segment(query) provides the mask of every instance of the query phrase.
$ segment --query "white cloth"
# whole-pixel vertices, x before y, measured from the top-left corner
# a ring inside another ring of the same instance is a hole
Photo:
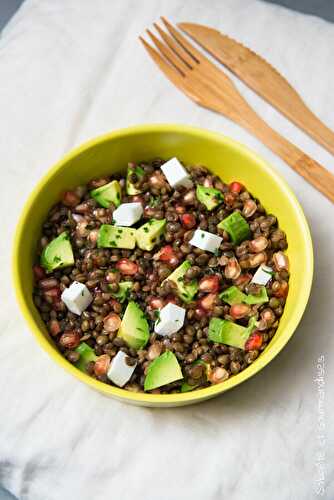
[[[324,354],[326,361],[326,492],[324,498],[334,499],[333,464],[332,394],[333,366],[329,364],[333,351],[333,206],[255,138],[223,117],[197,106],[174,88],[157,69],[136,38],[162,14],[174,21],[193,21],[219,28],[262,54],[288,78],[319,117],[334,129],[333,55],[334,25],[255,0],[191,0],[27,0],[3,32],[0,43],[1,242],[0,419],[0,482],[21,500],[102,500],[106,499],[185,500],[268,500],[307,500],[316,498],[317,462],[318,443],[319,396],[315,382],[317,357]],[[219,131],[245,143],[271,162],[283,175],[298,195],[310,223],[314,240],[316,262],[313,294],[298,331],[280,355],[256,377],[223,396],[198,406],[163,410],[132,407],[105,398],[91,391],[64,372],[40,349],[20,315],[13,296],[10,272],[11,239],[19,213],[31,189],[52,164],[73,147],[92,137],[110,130],[142,122],[177,122],[197,125]],[[237,82],[241,92],[270,124],[333,172],[333,158],[242,84]]]

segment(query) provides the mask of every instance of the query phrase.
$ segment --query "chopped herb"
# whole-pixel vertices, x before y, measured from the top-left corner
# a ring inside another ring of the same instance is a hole
[[[185,277],[181,276],[177,278],[177,281],[180,282],[184,281],[184,278]]]
[[[117,231],[120,235],[123,231],[123,229],[118,229]]]
[[[120,195],[117,191],[116,196],[117,200],[120,200]]]
[[[205,237],[204,233],[201,233],[201,238],[204,238]]]
[[[214,255],[217,256],[219,255],[219,247],[217,247],[214,252]]]
[[[152,219],[147,222],[148,225],[152,225],[154,223],[154,219],[153,221]]]
[[[115,219],[112,219],[111,224],[114,225],[115,225],[116,222]]]
[[[114,238],[119,239],[122,237],[120,235],[115,235],[117,236]]]
[[[145,233],[149,232],[149,228],[147,227],[143,227],[144,232],[147,232]]]
[[[81,295],[83,298],[84,294],[84,290],[81,291]]]
[[[110,245],[113,246],[117,246],[116,242],[113,240],[111,242],[110,240]]]
[[[60,263],[62,260],[59,256],[55,256],[53,259],[53,262],[56,263]]]

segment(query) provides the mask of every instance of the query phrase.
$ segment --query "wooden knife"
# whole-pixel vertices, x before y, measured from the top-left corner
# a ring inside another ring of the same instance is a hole
[[[223,64],[258,94],[276,108],[289,119],[308,134],[317,142],[334,155],[334,132],[327,127],[307,106],[296,91],[281,74],[260,56],[240,43],[215,29],[193,23],[178,23],[178,27],[186,33],[219,61]]]

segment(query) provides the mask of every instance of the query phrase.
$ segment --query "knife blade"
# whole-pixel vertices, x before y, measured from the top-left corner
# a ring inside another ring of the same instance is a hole
[[[281,74],[268,62],[250,49],[233,39],[217,30],[203,25],[192,23],[178,23],[178,27],[229,69],[260,96],[273,106],[325,148],[334,156],[334,132],[327,127],[308,107],[297,92]]]

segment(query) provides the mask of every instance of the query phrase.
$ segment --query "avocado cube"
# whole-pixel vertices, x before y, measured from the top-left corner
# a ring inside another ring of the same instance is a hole
[[[40,260],[41,265],[48,273],[56,269],[66,267],[74,264],[74,258],[69,236],[67,232],[64,232],[50,242],[43,250]]]
[[[78,369],[84,372],[86,372],[86,370],[88,363],[92,361],[95,362],[97,359],[94,349],[92,349],[89,345],[84,342],[79,343],[81,344],[74,350],[80,354],[80,356],[79,360],[75,365]]]
[[[107,377],[117,386],[122,387],[128,382],[132,375],[136,367],[137,363],[133,365],[129,366],[126,362],[127,355],[123,352],[119,351],[113,359],[107,373]]]
[[[213,253],[217,253],[222,242],[223,238],[217,235],[200,229],[196,229],[189,243],[194,246],[203,250]]]
[[[203,185],[197,185],[196,192],[196,196],[199,202],[203,204],[207,209],[211,211],[216,207],[223,202],[224,198],[223,193],[219,190],[214,188],[202,186]]]
[[[144,313],[138,305],[134,302],[130,301],[127,306],[124,315],[122,319],[121,325],[118,331],[118,336],[124,339],[128,346],[133,348],[137,350],[141,349],[145,346],[148,341],[149,337],[149,328],[147,320]]]
[[[250,335],[254,329],[257,321],[253,318],[250,319],[247,328],[232,322],[228,320],[223,320],[219,318],[211,318],[209,325],[208,337],[212,342],[221,343],[242,349],[244,349],[247,340]]]
[[[82,283],[74,281],[71,285],[62,292],[61,299],[65,304],[69,310],[73,313],[77,315],[81,315],[82,313],[89,305],[92,302],[93,298],[90,292],[86,286]]]
[[[126,191],[128,195],[134,195],[138,194],[142,192],[141,189],[137,188],[134,183],[131,179],[133,175],[133,173],[138,180],[139,180],[144,177],[145,173],[144,169],[142,167],[138,166],[129,166],[127,171],[126,184]]]
[[[144,383],[144,390],[147,391],[163,386],[167,384],[183,378],[183,375],[179,364],[175,355],[171,351],[167,351],[156,358],[150,363],[148,367],[147,372]]]
[[[155,245],[159,243],[163,235],[164,230],[166,225],[166,219],[159,220],[157,219],[151,219],[146,223],[136,230],[136,240],[139,248],[146,251],[151,251]]]
[[[113,203],[117,208],[121,202],[121,188],[119,182],[115,180],[111,182],[93,190],[90,193],[91,197],[95,199],[100,206],[107,208]]]
[[[234,244],[239,245],[243,241],[249,238],[251,234],[249,225],[245,218],[241,214],[241,213],[237,211],[232,213],[218,224],[217,227],[226,231],[230,235],[231,240]]]
[[[178,186],[183,186],[189,189],[193,186],[190,176],[188,172],[179,161],[176,157],[174,157],[166,162],[160,167],[171,187],[175,188]]]
[[[134,249],[136,242],[135,229],[124,227],[117,226],[113,226],[108,224],[102,224],[99,230],[98,235],[97,244],[98,248],[113,248]]]
[[[122,203],[113,213],[113,221],[116,226],[131,226],[137,222],[142,216],[143,212],[143,208],[141,203],[137,202],[131,203]]]
[[[223,301],[230,305],[239,304],[244,302],[247,297],[239,288],[235,286],[232,286],[222,292],[219,296]]]
[[[176,284],[178,296],[186,303],[191,302],[198,290],[198,284],[196,280],[194,280],[190,283],[184,283],[184,276],[187,271],[191,266],[190,262],[186,260],[171,273],[164,281],[168,280],[172,281]]]

